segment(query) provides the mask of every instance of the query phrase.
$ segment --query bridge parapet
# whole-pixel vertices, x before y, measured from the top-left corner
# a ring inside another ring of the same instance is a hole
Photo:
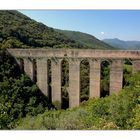
[[[140,51],[138,50],[102,50],[84,49],[8,49],[8,52],[12,55],[16,57],[23,58],[23,57],[44,58],[48,57],[49,58],[55,57],[58,58],[90,58],[94,58],[111,59],[140,59]]]

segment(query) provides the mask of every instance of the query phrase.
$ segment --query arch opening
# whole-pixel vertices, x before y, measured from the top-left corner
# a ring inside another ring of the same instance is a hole
[[[85,101],[89,99],[89,79],[90,71],[89,73],[90,69],[90,68],[88,60],[85,59],[81,61],[80,66],[80,102],[81,102]]]
[[[17,63],[19,67],[19,69],[21,73],[24,73],[24,60],[22,58],[19,58],[17,61],[18,61]],[[18,62],[19,62],[19,63]]]
[[[61,96],[62,100],[61,107],[62,109],[66,109],[69,108],[69,95],[68,91],[69,83],[69,64],[67,60],[65,59],[64,58],[61,62],[61,73],[62,71],[61,76]]]
[[[133,76],[132,75],[133,68],[132,64],[133,65],[131,60],[130,59],[126,59],[124,60],[123,69],[123,87],[128,85],[130,83],[128,82],[129,80],[128,81],[129,77]]]
[[[33,80],[36,84],[37,80],[37,67],[36,60],[34,58],[32,64],[33,62]]]
[[[110,65],[109,61],[105,60],[101,62],[101,84],[100,97],[104,97],[109,95],[109,89],[110,75]]]
[[[52,71],[51,68],[51,60],[49,59],[47,60],[48,68],[48,100],[51,104],[52,102],[52,93],[51,80]]]

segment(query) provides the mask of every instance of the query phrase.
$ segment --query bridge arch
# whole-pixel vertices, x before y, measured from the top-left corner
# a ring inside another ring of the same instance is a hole
[[[104,97],[109,95],[109,89],[110,75],[109,77],[110,73],[110,67],[111,63],[110,60],[103,59],[101,62],[101,86],[100,97]]]
[[[62,74],[61,78],[62,77],[61,82],[61,86],[62,96],[61,94],[62,98],[62,108],[65,109],[69,107],[69,94],[68,90],[69,84],[69,63],[68,59],[64,58],[61,62],[62,73],[61,76]]]
[[[80,66],[80,102],[85,101],[83,100],[88,100],[89,98],[89,83],[90,75],[89,77],[90,74],[89,69],[90,71],[89,63],[88,59],[83,59],[82,61],[81,59]]]
[[[48,79],[48,59],[50,59],[51,63],[51,94],[52,102],[58,101],[62,104],[62,100],[61,96],[62,90],[61,86],[62,86],[61,80],[62,76],[62,59],[67,58],[69,65],[69,82],[68,86],[69,100],[69,107],[72,107],[79,106],[80,102],[80,66],[81,60],[86,59],[88,59],[89,65],[89,98],[95,98],[100,97],[101,73],[101,62],[103,59],[111,61],[110,62],[110,74],[109,93],[110,95],[114,93],[118,93],[122,88],[123,76],[123,67],[124,59],[131,59],[132,61],[133,73],[140,71],[140,51],[112,50],[97,50],[83,49],[85,50],[79,49],[8,49],[8,52],[17,59],[18,63],[22,68],[21,63],[18,59],[23,59],[24,63],[24,70],[26,74],[30,77],[30,79],[34,81],[34,75],[36,75],[37,79],[36,81],[38,86],[42,92],[43,93],[44,93],[47,97],[49,92],[48,89],[49,84]],[[36,63],[36,67],[35,68],[34,62]],[[36,68],[36,72],[35,74],[35,70]]]

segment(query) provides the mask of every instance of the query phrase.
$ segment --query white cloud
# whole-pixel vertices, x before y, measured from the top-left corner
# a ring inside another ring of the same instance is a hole
[[[106,34],[102,31],[101,34],[102,35]]]

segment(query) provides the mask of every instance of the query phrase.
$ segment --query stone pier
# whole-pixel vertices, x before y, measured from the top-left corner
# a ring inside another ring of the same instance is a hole
[[[23,59],[17,58],[15,58],[16,62],[17,63],[19,67],[22,72],[24,71],[24,64]]]
[[[60,104],[62,102],[61,91],[61,63],[62,59],[53,59],[51,60],[51,64],[52,76],[51,74],[52,78],[52,82],[51,84],[52,90],[52,102],[54,102],[58,101]]]
[[[101,60],[89,60],[90,68],[90,90],[89,88],[90,93],[90,97],[88,98],[91,98],[96,97],[94,98],[99,97],[100,97],[100,82],[101,68]]]
[[[35,73],[35,69],[34,64],[32,59],[28,58],[24,58],[24,72],[28,75],[26,76],[30,76],[28,77],[33,81],[34,81]]]
[[[48,63],[47,59],[38,59],[36,60],[37,70],[37,84],[41,91],[44,95],[48,96]]]
[[[140,61],[138,60],[134,60],[132,61],[133,67],[133,73],[135,73],[139,71],[140,71]]]
[[[80,60],[78,59],[73,59],[69,60],[69,107],[74,107],[79,106],[80,102]]]
[[[114,93],[116,94],[122,89],[123,79],[123,60],[112,60],[112,62],[110,68],[110,95]]]

